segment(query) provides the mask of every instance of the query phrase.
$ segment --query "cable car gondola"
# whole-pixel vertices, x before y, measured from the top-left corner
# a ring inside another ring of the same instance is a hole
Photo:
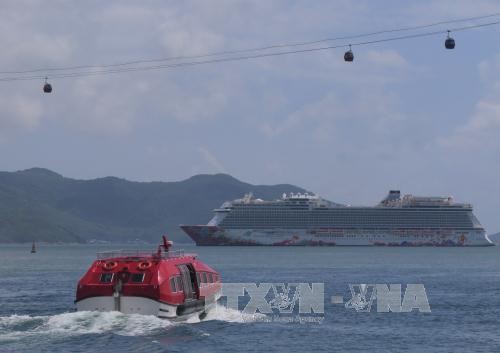
[[[455,47],[455,40],[451,37],[450,36],[450,32],[448,29],[448,34],[446,39],[445,42],[445,48],[448,49],[454,49]]]
[[[47,82],[47,76],[45,79],[45,83],[43,87],[44,94],[45,93],[50,93],[52,92],[52,88],[51,84]]]
[[[344,60],[347,62],[351,62],[353,61],[354,57],[353,53],[351,49],[351,45],[349,45],[349,50],[345,52],[344,56]]]

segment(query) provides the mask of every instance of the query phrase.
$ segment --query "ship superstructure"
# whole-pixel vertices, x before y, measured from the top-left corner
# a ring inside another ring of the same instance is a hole
[[[472,205],[465,203],[455,203],[452,197],[421,197],[410,195],[402,196],[399,190],[391,190],[387,197],[374,207],[344,205],[328,201],[318,196],[305,193],[296,193],[284,194],[279,200],[265,201],[248,194],[241,199],[223,203],[221,207],[214,210],[214,216],[207,225],[182,225],[181,228],[199,245],[381,245],[414,246],[426,245],[435,246],[474,246],[493,245],[486,237],[484,229],[473,213]]]

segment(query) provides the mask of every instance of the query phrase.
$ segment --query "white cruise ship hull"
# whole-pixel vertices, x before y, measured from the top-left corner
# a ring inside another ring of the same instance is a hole
[[[333,228],[301,229],[228,229],[217,226],[202,225],[198,226],[180,226],[199,246],[224,245],[243,245],[294,246],[486,246],[495,245],[487,238],[484,229],[413,229],[409,228],[387,229],[345,229]]]

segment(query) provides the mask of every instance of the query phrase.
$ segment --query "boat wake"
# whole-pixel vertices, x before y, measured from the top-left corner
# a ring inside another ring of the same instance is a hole
[[[256,321],[260,319],[259,315],[251,315],[242,313],[236,310],[226,308],[220,305],[215,305],[202,320],[196,314],[182,322],[174,322],[154,316],[150,316],[135,314],[126,315],[119,312],[106,312],[88,311],[65,313],[49,316],[15,315],[0,317],[0,342],[16,341],[21,339],[42,337],[75,336],[89,334],[96,334],[111,333],[124,336],[144,336],[153,334],[176,325],[197,323],[215,320],[236,323],[243,323]]]
[[[195,323],[214,320],[235,323],[244,323],[260,321],[267,317],[266,315],[260,314],[247,314],[237,310],[228,308],[222,305],[217,304],[211,309],[203,319],[200,319],[197,315],[191,317],[186,320],[187,323]]]
[[[118,335],[129,336],[139,336],[149,334],[156,330],[160,329],[167,328],[173,325],[170,321],[161,319],[154,316],[147,316],[135,314],[131,315],[127,315],[117,312],[75,312],[71,313],[65,313],[49,316],[14,315],[6,317],[0,317],[0,342],[20,339],[29,336],[65,336],[102,333],[111,332]]]

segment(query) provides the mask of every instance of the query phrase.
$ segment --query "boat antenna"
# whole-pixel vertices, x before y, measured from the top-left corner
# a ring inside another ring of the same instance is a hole
[[[158,246],[157,252],[156,255],[157,257],[161,257],[162,251],[168,253],[171,246],[172,248],[173,242],[169,240],[168,239],[166,233],[165,235],[162,235],[162,241]]]
[[[168,239],[166,234],[161,236],[163,237],[162,238],[163,242],[162,246],[165,252],[168,252],[170,248],[173,244],[173,242],[169,240]]]

